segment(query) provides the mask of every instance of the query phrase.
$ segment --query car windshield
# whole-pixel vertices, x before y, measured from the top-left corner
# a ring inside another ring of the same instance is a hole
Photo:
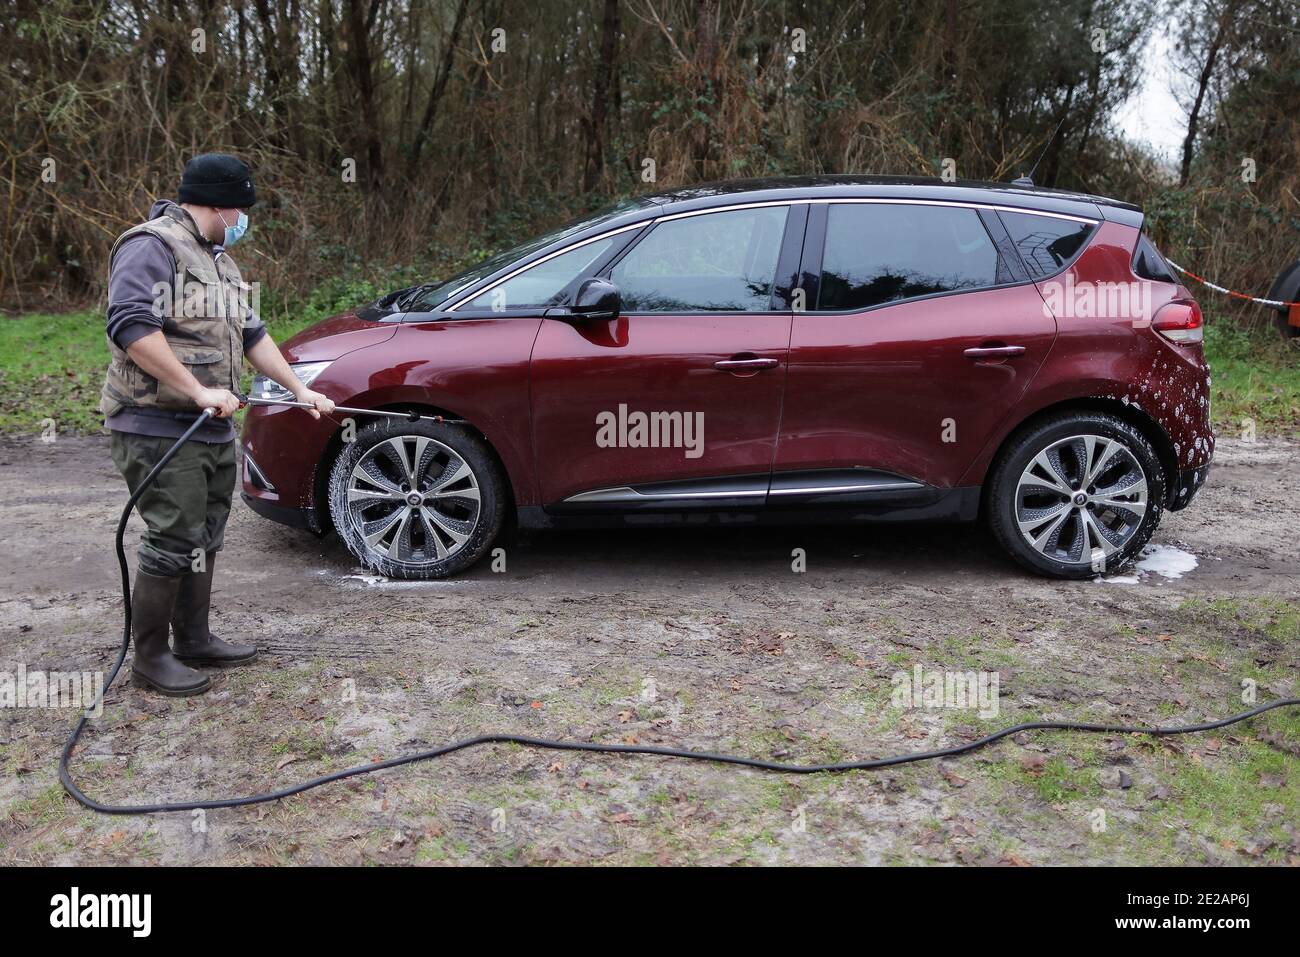
[[[647,201],[629,197],[590,215],[573,221],[557,229],[496,254],[448,279],[424,284],[392,293],[379,303],[414,312],[434,311],[458,294],[506,265],[550,244],[612,219],[630,210],[647,205]]]

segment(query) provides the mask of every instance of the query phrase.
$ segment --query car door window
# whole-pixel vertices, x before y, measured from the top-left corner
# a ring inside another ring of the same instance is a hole
[[[1085,243],[1092,229],[1093,224],[1054,217],[1004,211],[999,214],[1031,275],[1037,280],[1057,272],[1075,257]]]
[[[895,301],[947,292],[994,286],[1012,279],[975,209],[959,207],[873,203],[869,204],[833,204],[828,211],[823,263],[817,303],[817,310],[863,309]]]
[[[593,263],[612,247],[616,237],[607,237],[577,247],[538,264],[484,292],[467,303],[464,308],[468,310],[501,311],[508,308],[531,307],[543,307],[556,304],[562,292]]]
[[[717,212],[661,222],[614,267],[610,277],[620,290],[624,312],[768,311],[789,207],[777,206]]]

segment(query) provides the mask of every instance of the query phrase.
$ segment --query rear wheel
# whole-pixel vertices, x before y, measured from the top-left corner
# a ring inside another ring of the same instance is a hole
[[[1102,413],[1070,413],[1041,422],[1014,438],[994,469],[987,506],[988,520],[995,537],[1017,562],[1038,573],[1054,577],[1077,579],[1119,569],[1132,560],[1151,537],[1163,512],[1165,477],[1155,450],[1138,429],[1121,419]]]
[[[428,579],[453,575],[471,566],[484,555],[500,532],[507,501],[504,478],[484,443],[463,426],[438,423],[387,420],[362,428],[340,454],[331,473],[329,499],[332,520],[347,548],[363,565],[391,578]]]

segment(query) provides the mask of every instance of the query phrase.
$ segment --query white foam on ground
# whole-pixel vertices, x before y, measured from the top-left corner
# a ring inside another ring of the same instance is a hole
[[[446,588],[469,585],[473,583],[465,580],[439,579],[425,580],[399,580],[377,575],[352,574],[341,576],[340,581],[357,581],[362,583],[367,587],[376,587],[390,589]]]
[[[1134,568],[1136,574],[1107,576],[1098,576],[1092,581],[1116,584],[1139,584],[1146,574],[1153,573],[1167,579],[1177,579],[1196,568],[1199,562],[1195,555],[1183,549],[1168,545],[1148,545],[1142,549],[1140,556]]]
[[[1177,579],[1196,568],[1199,563],[1195,555],[1177,547],[1166,545],[1148,545],[1142,551],[1137,566],[1139,571],[1156,573],[1167,579]]]
[[[370,587],[374,587],[386,584],[391,581],[383,576],[372,576],[355,574],[349,575],[341,576],[342,580],[352,580],[359,581]]]

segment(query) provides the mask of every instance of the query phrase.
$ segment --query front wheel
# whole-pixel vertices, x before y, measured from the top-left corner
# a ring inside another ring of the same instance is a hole
[[[346,547],[363,565],[391,578],[430,579],[451,576],[471,566],[487,552],[501,529],[508,498],[503,475],[485,444],[462,425],[387,420],[364,427],[342,450],[330,474],[329,503],[333,522]]]
[[[994,535],[1015,561],[1037,573],[1057,578],[1078,579],[1117,570],[1132,560],[1152,536],[1163,511],[1165,480],[1158,456],[1145,436],[1127,421],[1102,413],[1070,413],[1041,422],[1015,438],[995,466],[987,503],[988,522]]]

